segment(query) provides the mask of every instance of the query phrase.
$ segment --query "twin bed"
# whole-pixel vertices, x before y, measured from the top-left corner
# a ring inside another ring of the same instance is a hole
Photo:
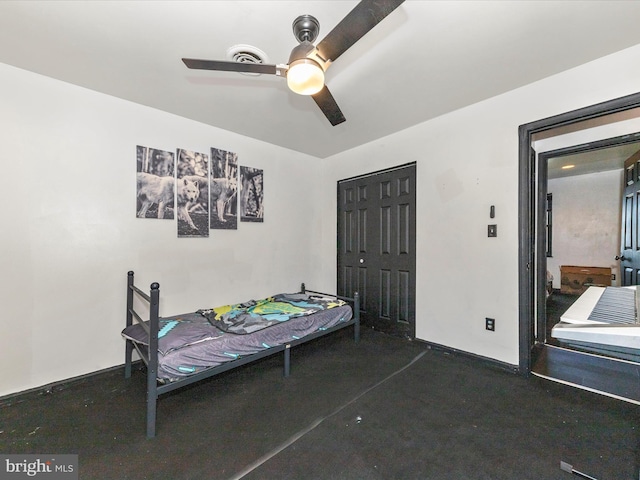
[[[122,333],[126,341],[125,364],[125,378],[131,377],[133,350],[137,352],[147,368],[147,438],[154,437],[156,432],[156,410],[158,396],[232,369],[275,354],[283,353],[285,378],[290,372],[290,349],[295,346],[353,325],[355,342],[359,341],[360,327],[359,315],[360,309],[358,292],[352,298],[308,290],[303,283],[300,292],[292,294],[285,293],[243,303],[203,309],[170,317],[159,317],[159,283],[152,283],[148,294],[134,284],[134,273],[129,271],[127,283],[127,303],[126,326]],[[145,320],[139,312],[148,308],[149,319]],[[142,305],[137,310],[133,305]]]

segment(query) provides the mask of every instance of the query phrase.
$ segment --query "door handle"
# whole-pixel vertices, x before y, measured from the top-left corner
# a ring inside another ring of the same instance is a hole
[[[362,258],[360,258],[359,261],[360,264],[362,264],[366,261]]]
[[[615,256],[615,260],[618,260],[623,261],[627,260],[627,259],[622,253],[621,255],[617,255]]]

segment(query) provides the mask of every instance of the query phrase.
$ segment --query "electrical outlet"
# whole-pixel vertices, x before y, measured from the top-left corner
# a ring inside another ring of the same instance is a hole
[[[485,318],[485,326],[486,330],[493,331],[495,331],[495,319],[491,318]]]
[[[616,275],[615,273],[611,275],[611,278],[614,282],[616,279]]]

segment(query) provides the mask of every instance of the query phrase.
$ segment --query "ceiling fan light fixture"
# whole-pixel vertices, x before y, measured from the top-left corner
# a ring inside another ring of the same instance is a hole
[[[299,44],[292,50],[287,64],[269,64],[257,49],[241,45],[232,48],[228,55],[229,61],[199,59],[195,58],[182,58],[183,63],[190,69],[235,72],[254,75],[265,74],[286,77],[289,89],[299,95],[311,96],[318,107],[333,126],[344,122],[345,118],[325,83],[324,73],[331,64],[406,0],[362,0],[314,47],[314,43],[319,32],[319,21],[311,15],[301,15],[292,23],[293,32]]]
[[[312,59],[306,58],[301,58],[290,63],[287,73],[287,83],[289,88],[294,92],[301,95],[312,95],[318,93],[324,86],[324,72],[320,65]]]

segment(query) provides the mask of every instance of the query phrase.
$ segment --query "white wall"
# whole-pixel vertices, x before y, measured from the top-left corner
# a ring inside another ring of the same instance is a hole
[[[547,258],[547,267],[554,277],[553,287],[559,289],[561,285],[560,266],[567,265],[610,267],[617,280],[611,284],[619,284],[619,263],[613,259],[620,251],[621,200],[622,190],[623,170],[613,170],[604,172],[551,179],[548,182],[548,191],[553,194],[552,257]]]
[[[412,161],[417,161],[417,272],[416,333],[418,338],[514,365],[518,365],[518,129],[519,125],[637,92],[640,84],[640,45],[451,113],[328,159],[325,163],[326,178],[323,238],[325,257],[335,250],[336,227],[335,216],[336,207],[335,182],[341,179]],[[496,318],[496,332],[485,331],[484,317]],[[488,223],[498,223],[498,238],[487,238]],[[327,278],[336,278],[335,266],[325,263]],[[496,205],[496,219],[489,219],[490,205]],[[425,91],[425,96],[438,94]]]
[[[124,362],[124,342],[120,337],[125,315],[126,272],[134,269],[139,284],[146,289],[154,281],[161,283],[161,314],[167,315],[297,289],[302,281],[314,287],[319,283],[318,266],[322,259],[312,254],[319,247],[320,227],[312,184],[299,180],[320,174],[317,159],[155,110],[0,64],[0,130],[3,185],[0,195],[5,214],[0,245],[1,277],[0,396],[117,365]],[[239,223],[237,231],[212,230],[210,238],[177,239],[175,221],[136,218],[136,148],[138,144],[173,151],[181,147],[208,153],[211,146],[237,152],[240,164],[264,169],[265,223]]]
[[[636,92],[640,83],[640,45],[471,106],[322,161],[207,126],[9,67],[0,64],[0,134],[5,183],[0,196],[6,212],[4,234],[0,239],[2,322],[0,341],[0,396],[122,363],[124,344],[119,335],[123,323],[126,270],[135,270],[143,286],[158,280],[164,296],[160,311],[165,315],[295,287],[302,280],[325,289],[336,286],[336,180],[413,161],[417,161],[417,338],[516,365],[518,361],[518,125]],[[170,150],[178,147],[205,151],[212,146],[237,152],[241,164],[265,169],[265,224],[240,224],[238,232],[214,231],[209,239],[176,239],[174,223],[135,219],[135,145],[139,144]],[[487,223],[498,223],[498,238],[486,237]],[[484,330],[484,317],[496,318],[496,332]],[[316,185],[298,181],[308,175],[316,176]],[[489,205],[496,205],[496,219],[489,219]]]

